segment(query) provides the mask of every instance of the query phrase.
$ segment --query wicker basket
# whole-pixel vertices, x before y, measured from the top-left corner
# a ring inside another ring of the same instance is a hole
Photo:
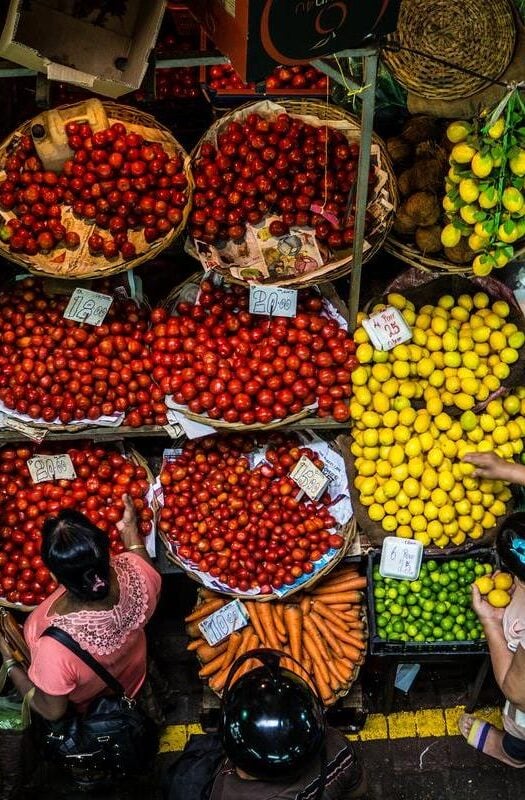
[[[400,84],[417,95],[431,99],[455,99],[473,95],[501,76],[512,59],[516,38],[516,26],[510,2],[506,0],[410,0],[402,0],[396,33],[387,37],[387,47],[382,54],[382,58]],[[479,74],[472,75],[457,68],[458,66]],[[440,59],[438,61],[425,57],[422,53]]]
[[[80,219],[74,215],[70,207],[63,206],[62,221],[68,231],[75,231],[80,235],[81,246],[75,250],[57,247],[48,255],[27,256],[23,254],[10,252],[8,245],[0,242],[0,255],[35,274],[74,280],[104,277],[134,268],[158,255],[161,251],[171,245],[184,228],[190,211],[193,182],[189,165],[189,157],[168,129],[155,120],[153,116],[134,108],[107,101],[102,102],[110,124],[117,121],[125,124],[128,131],[139,133],[147,140],[161,143],[169,155],[181,155],[184,163],[184,171],[188,181],[187,202],[183,212],[183,218],[179,226],[171,230],[167,235],[151,244],[146,243],[142,230],[129,232],[129,238],[135,244],[138,255],[130,260],[123,260],[121,256],[109,261],[102,256],[94,256],[89,253],[87,238],[96,229],[96,225]],[[29,134],[32,119],[22,125],[0,144],[0,164],[4,163],[6,155],[12,142],[21,135]],[[71,108],[75,106],[65,106],[62,108]]]
[[[200,424],[207,425],[225,432],[247,432],[275,430],[306,418],[312,413],[308,408],[282,419],[274,420],[268,424],[256,423],[249,425],[244,425],[240,423],[229,423],[223,420],[211,420],[207,415],[195,414],[186,408],[176,409],[187,418]],[[202,278],[202,272],[193,274],[182,283],[178,285],[171,291],[163,302],[163,306],[170,312],[181,299],[193,303],[197,295],[199,285]],[[348,310],[338,295],[332,284],[322,284],[319,288],[320,293],[333,305],[339,314],[348,322]]]
[[[313,572],[306,581],[293,588],[286,594],[286,598],[313,585],[324,576],[328,574],[347,554],[353,545],[357,533],[356,518],[352,517],[347,523],[338,527],[335,531],[344,538],[344,544],[334,555],[330,561],[321,568]],[[192,569],[174,553],[173,546],[163,532],[159,530],[159,536],[166,547],[166,555],[169,560],[184,571],[190,578],[200,584],[204,584],[200,573]],[[276,593],[261,595],[252,595],[234,591],[219,590],[215,588],[218,593],[242,599],[253,600],[260,602],[265,602],[278,599],[285,599]],[[330,443],[332,448],[343,458],[348,478],[350,463],[348,459],[349,447],[349,437],[341,435],[335,441]]]
[[[294,100],[279,99],[276,104],[293,117],[315,117],[321,120],[346,123],[345,133],[351,141],[360,141],[361,129],[358,118],[344,110],[326,102],[309,99]],[[388,195],[392,208],[384,217],[377,231],[370,237],[364,236],[371,246],[363,254],[363,263],[369,261],[381,248],[393,222],[398,202],[397,181],[384,143],[377,135],[373,134],[371,143],[379,148],[381,167],[387,174]],[[351,272],[353,255],[351,249],[337,251],[337,258],[317,269],[305,275],[279,279],[278,285],[297,288],[316,285],[324,280],[333,281]],[[243,119],[253,111],[257,110],[258,104],[252,102],[238,108],[225,115],[215,122],[202,138],[192,152],[192,161],[197,158],[202,144],[218,134],[224,126],[235,120]],[[249,281],[233,278],[228,270],[227,275],[228,281],[246,285]]]
[[[334,692],[336,701],[347,695],[353,685],[357,679],[366,653],[363,650],[362,663],[355,666],[353,674],[346,683]],[[364,631],[365,639],[368,640],[369,636],[369,631],[368,620],[366,610],[366,600],[364,597],[362,605],[362,610],[361,619],[364,624]],[[310,683],[315,689],[315,683],[313,677],[303,667],[304,673],[302,677]],[[196,610],[204,600],[201,591],[199,590],[196,604],[193,610]],[[222,697],[223,690],[212,689],[218,697]],[[196,653],[199,665],[204,666],[203,662],[199,658]],[[287,599],[274,601],[276,603],[281,602],[286,603]],[[299,602],[301,598],[297,597],[294,601]],[[209,678],[202,678],[203,681],[209,681]]]
[[[384,250],[396,258],[424,272],[431,272],[439,269],[442,273],[462,276],[473,275],[472,265],[468,264],[455,264],[435,255],[427,256],[421,252],[413,242],[404,242],[399,239],[393,234],[389,234],[384,244]],[[509,264],[525,255],[525,245],[516,251]]]
[[[154,476],[145,458],[133,448],[127,448],[125,454],[127,459],[137,466],[141,466],[146,470],[148,482],[153,486],[154,480]],[[26,613],[32,612],[32,611],[39,606],[28,606],[21,603],[13,603],[8,601],[4,598],[0,596],[0,607],[7,608]],[[154,513],[153,525],[154,525],[157,512],[159,507],[156,498],[154,498],[151,507]]]
[[[367,512],[367,508],[361,504],[359,492],[354,485],[354,481],[357,475],[354,456],[349,455],[349,483],[352,505],[359,530],[365,534],[373,547],[382,547],[385,537],[395,535],[384,530],[380,524],[371,520]],[[424,548],[425,555],[464,553],[491,544],[495,541],[499,529],[505,517],[501,517],[501,523],[486,531],[482,538],[473,540],[467,538],[464,544],[459,546],[453,545],[442,548],[434,546],[428,546]],[[512,498],[506,505],[506,514],[512,513],[514,504]]]

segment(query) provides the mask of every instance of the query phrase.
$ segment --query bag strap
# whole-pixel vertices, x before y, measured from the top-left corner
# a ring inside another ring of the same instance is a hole
[[[89,652],[80,646],[76,640],[67,632],[55,626],[49,626],[41,635],[50,637],[57,641],[76,655],[85,664],[117,695],[121,697],[125,697],[125,690],[118,680],[111,675]]]

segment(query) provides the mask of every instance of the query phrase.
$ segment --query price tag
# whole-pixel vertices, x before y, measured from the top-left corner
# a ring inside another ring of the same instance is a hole
[[[290,474],[290,476],[303,491],[313,500],[318,500],[324,492],[330,481],[329,477],[323,474],[313,463],[308,457],[302,456]]]
[[[412,338],[411,330],[398,309],[388,306],[383,310],[372,315],[367,319],[363,320],[363,326],[369,335],[372,343],[376,349],[386,351],[390,350],[397,345],[407,341]]]
[[[249,313],[272,316],[295,317],[297,310],[297,291],[279,287],[263,286],[258,285],[254,286],[250,286],[249,307]]]
[[[38,429],[23,422],[22,421],[4,414],[0,411],[0,426],[16,431],[29,438],[32,440],[40,443],[45,437],[47,433],[47,429]]]
[[[198,624],[199,629],[209,645],[214,646],[222,641],[235,631],[245,627],[249,621],[249,616],[245,607],[241,601],[237,599],[229,603],[217,611],[211,614]]]
[[[69,454],[62,454],[60,455],[39,455],[27,460],[27,464],[33,483],[63,479],[68,480],[74,480],[77,476]]]
[[[113,302],[113,297],[86,289],[77,287],[74,291],[66,308],[63,315],[67,319],[90,324],[96,326],[100,326],[104,320],[108,310]]]
[[[391,536],[384,539],[379,570],[382,577],[388,577],[401,580],[417,580],[419,575],[422,561],[423,551],[423,546],[421,542],[415,540],[399,537]]]

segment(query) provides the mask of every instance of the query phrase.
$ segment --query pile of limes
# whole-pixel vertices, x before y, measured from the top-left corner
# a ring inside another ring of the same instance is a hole
[[[511,597],[510,590],[513,585],[514,580],[511,574],[503,572],[498,572],[493,575],[486,574],[477,578],[475,582],[480,592],[491,605],[496,608],[505,608],[511,601]]]
[[[476,615],[471,606],[471,585],[478,577],[492,573],[494,566],[468,558],[464,560],[437,561],[431,560],[423,562],[418,579],[414,581],[400,580],[381,577],[378,566],[373,569],[373,577],[376,631],[381,640],[422,643],[444,641],[448,642],[480,640],[484,638],[483,630]]]
[[[473,477],[473,466],[461,460],[469,452],[493,452],[510,461],[522,452],[525,433],[525,389],[519,389],[505,397],[491,400],[482,413],[476,414],[471,410],[476,402],[486,400],[509,373],[507,361],[515,360],[525,338],[515,325],[505,322],[509,307],[502,300],[490,305],[488,296],[480,291],[473,296],[441,297],[436,305],[417,310],[400,295],[388,295],[388,303],[400,309],[413,332],[412,342],[397,346],[389,352],[374,350],[363,327],[356,329],[357,356],[361,364],[352,374],[353,390],[350,412],[353,423],[351,451],[355,458],[356,477],[354,484],[372,521],[380,524],[386,532],[442,547],[452,544],[460,546],[468,539],[480,539],[505,513],[511,490],[500,481],[479,480]],[[464,413],[453,418],[446,410],[454,405]],[[478,331],[488,332],[486,341],[480,341]],[[414,407],[414,400],[420,400],[421,408]]]
[[[494,267],[503,267],[514,255],[513,245],[525,237],[525,115],[523,102],[516,95],[514,111],[508,105],[505,116],[476,125],[463,121],[454,121],[447,129],[448,140],[454,144],[449,159],[450,167],[445,183],[446,194],[443,201],[443,207],[449,221],[440,234],[442,243],[447,248],[458,247],[462,241],[472,252],[474,274],[481,276],[488,275]]]

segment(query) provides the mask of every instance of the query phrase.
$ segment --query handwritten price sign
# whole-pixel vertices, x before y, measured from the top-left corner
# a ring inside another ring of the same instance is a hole
[[[290,476],[304,493],[312,500],[317,500],[321,497],[329,483],[330,479],[319,470],[308,457],[302,456],[290,474]]]
[[[247,610],[240,600],[234,600],[204,619],[198,626],[202,634],[210,646],[214,646],[222,641],[235,631],[244,627],[248,624],[249,618]]]
[[[44,455],[36,456],[28,460],[27,464],[33,483],[37,483],[62,479],[67,480],[74,480],[77,476],[69,454],[62,454],[60,455]]]
[[[409,340],[413,337],[410,329],[399,310],[390,306],[383,310],[372,315],[363,321],[363,326],[369,335],[372,343],[375,348],[379,350],[388,351],[397,345]]]
[[[249,313],[272,316],[295,317],[297,310],[297,291],[278,287],[250,286],[249,309]]]
[[[87,323],[96,326],[100,326],[104,320],[108,311],[113,301],[113,297],[86,289],[78,287],[74,291],[66,308],[63,314],[64,318],[79,322]]]
[[[391,536],[384,539],[379,571],[382,576],[403,580],[415,580],[418,578],[421,566],[423,551],[423,546],[421,542],[415,540]]]

